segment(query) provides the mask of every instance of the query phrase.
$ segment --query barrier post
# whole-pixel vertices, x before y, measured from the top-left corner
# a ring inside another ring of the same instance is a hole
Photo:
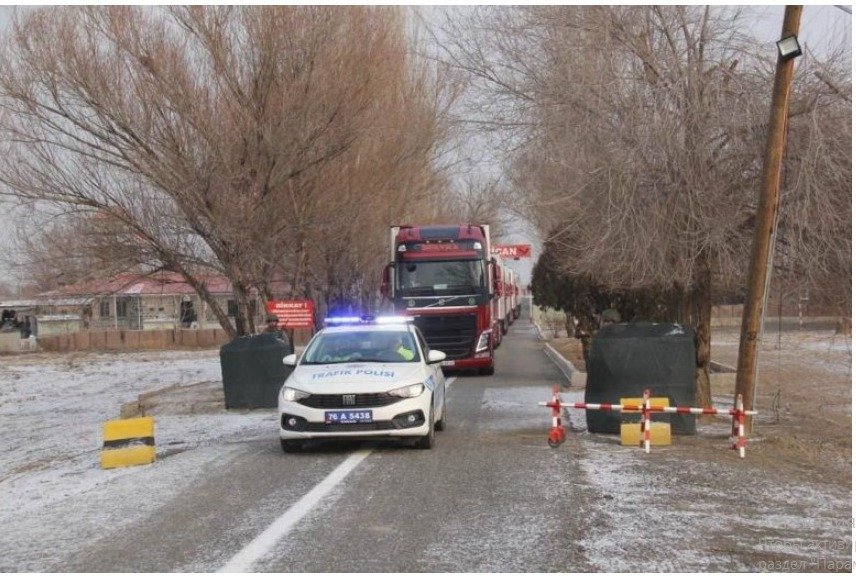
[[[651,408],[650,395],[650,391],[646,388],[643,393],[640,423],[640,447],[644,447],[646,453],[650,453],[650,436],[651,432],[650,421],[650,412]]]
[[[740,458],[745,458],[746,439],[745,434],[745,412],[743,404],[742,394],[738,394],[736,405],[733,417],[732,430],[732,450],[738,450]]]
[[[550,403],[545,404],[552,409],[553,422],[553,426],[550,431],[548,437],[548,444],[551,448],[555,448],[562,444],[566,439],[565,431],[561,421],[561,400],[559,396],[559,390],[558,386],[553,386],[553,397]]]

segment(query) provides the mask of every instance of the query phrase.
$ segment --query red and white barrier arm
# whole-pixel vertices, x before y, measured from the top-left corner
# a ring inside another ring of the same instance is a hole
[[[648,409],[653,412],[685,414],[710,415],[730,415],[734,416],[738,414],[738,410],[734,409],[726,409],[683,407],[668,407],[652,406]],[[632,404],[623,405],[619,404],[572,403],[559,403],[561,407],[580,409],[604,411],[613,411],[642,412],[644,406]],[[745,410],[741,412],[746,415],[756,415],[759,413],[754,410]],[[550,406],[554,403],[540,402],[539,405],[544,406]]]
[[[646,453],[650,451],[650,419],[651,413],[663,413],[709,415],[732,415],[732,449],[739,451],[740,458],[744,458],[747,441],[744,428],[745,416],[758,414],[757,410],[744,410],[742,396],[738,396],[735,408],[731,409],[720,409],[712,408],[651,406],[649,389],[643,392],[643,404],[571,403],[561,402],[558,387],[554,387],[552,400],[548,402],[538,402],[539,405],[551,408],[553,412],[553,425],[548,440],[550,446],[555,447],[565,441],[566,437],[561,421],[560,408],[569,408],[600,411],[612,411],[635,412],[641,413],[640,424],[640,445],[645,447]]]

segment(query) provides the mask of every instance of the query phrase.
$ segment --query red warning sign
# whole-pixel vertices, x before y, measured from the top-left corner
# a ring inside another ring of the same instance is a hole
[[[505,259],[531,258],[531,244],[510,244],[506,245],[502,244],[493,245],[491,253]]]
[[[266,305],[267,312],[277,315],[279,322],[279,327],[288,329],[305,328],[310,328],[314,327],[314,303],[310,300],[280,300],[278,301],[268,301]]]

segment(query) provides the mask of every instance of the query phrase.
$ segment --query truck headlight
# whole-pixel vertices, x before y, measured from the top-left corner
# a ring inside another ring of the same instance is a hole
[[[301,399],[310,396],[310,394],[306,392],[297,389],[286,387],[282,389],[281,395],[282,399],[287,402],[293,402]]]
[[[424,385],[421,383],[419,383],[395,389],[388,392],[389,395],[395,396],[403,398],[411,398],[420,396],[424,390]]]
[[[492,330],[487,330],[482,332],[476,345],[475,353],[476,353],[488,350],[490,339],[491,334]]]

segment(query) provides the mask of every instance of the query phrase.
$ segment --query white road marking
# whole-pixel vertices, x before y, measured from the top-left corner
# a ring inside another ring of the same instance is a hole
[[[445,386],[446,390],[449,390],[454,382],[456,381],[457,377],[455,376],[456,377],[452,377],[445,380]]]
[[[219,572],[244,573],[251,572],[253,564],[259,560],[273,548],[279,540],[289,533],[296,524],[317,505],[320,500],[324,497],[366,458],[373,451],[369,450],[361,450],[352,454],[309,492],[300,499],[266,529],[233,557]]]

